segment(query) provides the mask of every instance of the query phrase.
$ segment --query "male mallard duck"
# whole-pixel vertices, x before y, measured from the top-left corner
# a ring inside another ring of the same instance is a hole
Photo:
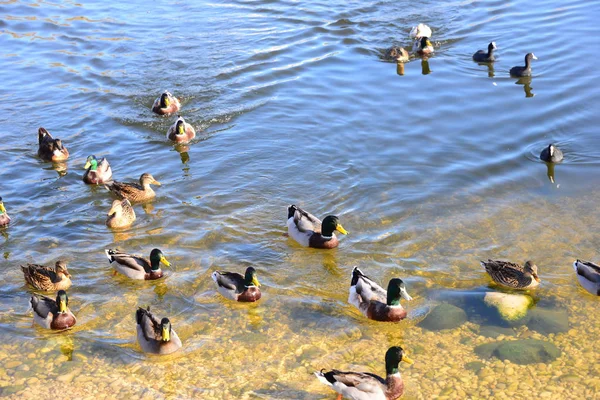
[[[432,44],[428,37],[423,37],[419,40],[418,41],[418,45],[415,41],[416,48],[415,52],[420,55],[429,55],[435,52]]]
[[[475,53],[473,55],[473,60],[477,62],[491,62],[495,61],[495,58],[493,52],[497,48],[495,42],[491,42],[488,46],[488,51],[486,52],[483,50],[479,50]]]
[[[3,203],[2,197],[0,197],[0,227],[7,226],[10,222],[11,220],[6,211],[5,207]]]
[[[407,292],[403,281],[398,278],[394,278],[389,281],[387,292],[374,281],[362,273],[360,269],[353,267],[350,292],[348,301],[362,312],[367,318],[378,321],[396,322],[406,318],[407,313],[400,303],[401,297],[408,301],[413,299]]]
[[[322,223],[318,218],[294,205],[288,206],[288,218],[287,223],[289,236],[303,246],[308,247],[325,249],[329,249],[337,247],[339,242],[334,232],[336,230],[345,235],[349,234],[340,224],[337,216],[326,216]]]
[[[386,380],[372,373],[356,372],[344,372],[337,370],[315,372],[316,377],[324,384],[329,386],[339,393],[337,399],[340,400],[344,397],[349,399],[358,400],[394,400],[400,397],[404,392],[404,384],[398,368],[400,362],[403,361],[409,364],[413,364],[413,360],[410,359],[401,347],[397,346],[393,346],[388,349],[385,355],[386,373]]]
[[[55,291],[68,289],[72,284],[66,263],[63,261],[57,261],[55,265],[55,269],[46,266],[34,264],[27,264],[27,266],[20,266],[24,274],[25,281],[36,289],[46,291]]]
[[[171,265],[169,261],[166,259],[161,250],[155,248],[151,251],[149,259],[144,257],[136,256],[113,249],[106,249],[105,251],[110,263],[117,262],[113,265],[114,269],[132,279],[147,280],[153,280],[161,278],[163,276],[163,272],[160,267],[160,262],[167,266]]]
[[[145,173],[140,176],[139,180],[140,184],[134,183],[126,183],[114,181],[105,185],[108,189],[122,199],[127,199],[133,202],[142,202],[155,198],[155,191],[149,186],[152,184],[161,186],[160,182],[156,181],[152,175],[148,173]]]
[[[407,51],[402,47],[397,46],[393,46],[387,50],[384,56],[385,60],[391,61],[402,62],[407,62],[409,59],[409,55]]]
[[[56,300],[45,296],[32,295],[30,301],[34,314],[34,322],[47,329],[62,330],[72,327],[76,323],[76,319],[72,312],[68,309],[68,298],[67,294],[64,290],[60,290],[57,294]]]
[[[83,176],[83,181],[88,184],[103,184],[112,181],[112,171],[110,166],[106,158],[101,158],[99,162],[95,156],[96,155],[90,155],[87,159],[84,168],[86,171]]]
[[[40,127],[38,131],[38,138],[39,146],[38,153],[39,157],[46,161],[54,161],[52,162],[62,161],[66,160],[69,156],[69,152],[62,144],[61,139],[54,139],[48,131],[44,128]]]
[[[503,261],[488,260],[487,262],[481,261],[481,264],[492,279],[494,281],[498,284],[509,288],[518,289],[527,289],[534,288],[539,285],[540,281],[538,274],[538,267],[531,261],[527,261],[524,266],[514,263]]]
[[[578,280],[581,286],[589,292],[595,295],[600,296],[600,266],[591,262],[587,261],[583,261],[578,259],[573,265],[577,275]]]
[[[432,35],[432,31],[430,27],[425,24],[421,23],[418,24],[418,25],[412,28],[410,33],[409,34],[410,38],[420,39],[423,37],[431,37]]]
[[[162,115],[169,115],[177,112],[180,108],[180,104],[179,100],[170,93],[168,91],[164,91],[154,102],[152,107],[152,111],[157,114]]]
[[[540,154],[540,159],[546,162],[553,163],[557,163],[562,161],[563,159],[563,155],[562,151],[553,144],[549,144],[548,147],[544,148]]]
[[[167,133],[167,138],[178,143],[186,143],[194,139],[196,134],[194,128],[189,124],[185,121],[183,117],[179,116],[175,123],[170,127]]]
[[[141,348],[144,352],[148,353],[164,355],[172,353],[178,350],[182,347],[182,343],[177,334],[172,328],[169,318],[164,318],[159,322],[152,314],[149,307],[146,309],[139,307],[136,313],[137,331],[137,338]]]
[[[537,57],[532,53],[527,53],[525,57],[525,66],[516,66],[510,69],[510,75],[516,77],[527,77],[531,76],[531,61],[532,59],[537,60]]]
[[[106,225],[111,228],[122,228],[130,226],[135,221],[136,217],[135,212],[129,200],[125,199],[123,200],[114,200],[112,204],[111,208],[107,214],[108,216],[106,221]]]
[[[409,36],[415,39],[413,45],[413,51],[422,55],[433,53],[433,47],[429,39],[432,35],[432,31],[430,27],[422,23],[421,23],[411,29]],[[423,38],[427,38],[424,42]]]
[[[253,267],[248,267],[245,272],[245,276],[235,272],[230,272],[216,271],[212,273],[211,278],[216,282],[218,291],[225,297],[229,299],[241,302],[255,302],[261,298],[261,292],[259,288],[260,284],[257,278],[256,272]]]

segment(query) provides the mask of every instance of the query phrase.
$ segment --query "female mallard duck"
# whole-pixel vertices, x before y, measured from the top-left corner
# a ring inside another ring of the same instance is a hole
[[[549,144],[548,147],[544,148],[540,154],[540,159],[546,162],[551,163],[557,163],[562,161],[563,159],[563,155],[562,151],[553,144]]]
[[[67,294],[64,290],[60,290],[57,295],[56,300],[45,296],[33,295],[30,300],[34,315],[34,322],[47,329],[62,330],[69,328],[75,325],[76,321],[75,317],[68,307],[68,298]]]
[[[194,139],[196,134],[194,128],[189,124],[185,121],[183,117],[179,116],[175,123],[170,127],[167,133],[167,138],[178,143],[186,143]]]
[[[112,204],[111,208],[107,214],[106,225],[111,228],[122,228],[130,226],[136,219],[135,212],[129,200],[126,199],[122,200],[114,200]]]
[[[537,60],[537,57],[532,53],[527,53],[525,57],[525,66],[516,66],[510,69],[510,75],[516,77],[527,77],[531,76],[531,63],[532,59]]]
[[[409,59],[409,55],[407,51],[402,47],[397,46],[393,46],[387,50],[384,56],[385,60],[391,61],[395,61],[399,63],[403,62],[407,62]]]
[[[497,48],[495,42],[491,42],[488,46],[488,51],[486,52],[483,50],[479,50],[475,53],[473,55],[473,60],[477,62],[491,62],[495,61],[495,58],[493,52]]]
[[[328,216],[321,222],[318,218],[294,205],[288,206],[288,218],[287,222],[288,230],[288,235],[303,246],[308,247],[324,249],[329,249],[337,247],[339,242],[334,232],[336,230],[345,235],[349,234],[340,224],[337,216]]]
[[[6,211],[5,207],[3,203],[2,197],[0,197],[0,227],[6,226],[10,223],[11,219],[8,215]]]
[[[71,276],[68,271],[66,263],[63,261],[57,261],[55,265],[55,269],[46,266],[34,264],[27,264],[27,266],[21,266],[24,276],[26,282],[36,289],[46,291],[55,291],[68,289],[71,285]]]
[[[600,296],[600,266],[591,262],[583,261],[578,259],[573,265],[577,275],[578,280],[581,286],[585,289],[592,294]]]
[[[62,161],[66,160],[69,156],[69,152],[62,144],[61,139],[54,139],[48,131],[44,128],[40,127],[38,131],[38,138],[39,146],[38,153],[39,157],[46,161],[54,161],[52,162]]]
[[[232,300],[242,302],[255,302],[261,298],[261,292],[259,288],[260,284],[257,278],[256,272],[253,267],[248,267],[245,272],[245,276],[235,272],[229,272],[217,271],[213,272],[211,276],[217,285],[217,290],[225,297]]]
[[[84,168],[86,171],[83,176],[83,181],[88,184],[103,184],[112,181],[112,171],[110,166],[106,158],[101,158],[99,162],[95,155],[89,155],[87,159]]]
[[[161,250],[154,248],[150,254],[150,259],[125,253],[115,249],[106,249],[105,251],[110,263],[116,262],[113,266],[115,270],[123,274],[132,279],[147,280],[154,280],[163,277],[163,272],[160,267],[160,262],[167,266],[171,265],[169,261],[166,259]]]
[[[354,267],[352,272],[352,276],[349,297],[348,301],[362,312],[367,318],[378,321],[396,322],[406,318],[407,313],[400,303],[401,297],[408,301],[412,301],[412,297],[407,293],[404,282],[398,278],[393,278],[389,282],[387,291],[361,272],[360,268]]]
[[[141,202],[153,199],[155,196],[155,192],[150,186],[151,184],[161,186],[160,182],[156,181],[152,175],[148,173],[145,173],[140,176],[139,180],[140,184],[134,183],[126,183],[114,181],[105,185],[109,190],[122,199],[127,199],[132,202]]]
[[[540,281],[538,274],[538,267],[531,261],[527,261],[524,266],[514,263],[503,261],[488,260],[487,262],[481,261],[481,265],[483,266],[494,282],[502,286],[515,289],[527,289],[534,288],[539,285]]]
[[[172,328],[169,318],[164,318],[159,322],[152,314],[149,307],[146,309],[139,307],[136,313],[137,331],[137,339],[143,351],[148,353],[164,355],[172,353],[178,350],[182,347],[182,343],[177,334]]]
[[[316,377],[324,384],[329,386],[339,394],[337,398],[339,400],[343,397],[355,400],[394,400],[400,397],[404,392],[404,383],[399,372],[399,363],[403,361],[409,364],[413,364],[413,360],[410,359],[401,347],[397,346],[393,346],[388,349],[385,355],[386,373],[386,378],[384,379],[377,375],[371,373],[357,372],[344,372],[337,370],[315,372]]]
[[[154,102],[152,107],[152,111],[157,114],[162,115],[169,115],[178,112],[181,106],[179,100],[170,93],[168,91],[164,91]]]

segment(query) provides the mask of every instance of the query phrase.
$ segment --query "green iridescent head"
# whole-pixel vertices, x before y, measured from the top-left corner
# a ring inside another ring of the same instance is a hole
[[[413,364],[415,362],[408,357],[406,353],[401,347],[397,346],[393,346],[388,349],[385,355],[386,371],[387,375],[398,373],[398,366],[401,361],[403,361],[409,364]]]
[[[245,275],[245,286],[250,287],[250,286],[254,286],[258,287],[260,286],[260,282],[258,281],[256,272],[254,268],[249,266],[246,270]]]
[[[153,271],[161,269],[159,264],[162,263],[167,266],[168,266],[172,265],[170,263],[165,257],[160,249],[155,248],[151,251],[150,255],[151,267]]]
[[[86,163],[84,167],[84,169],[89,169],[92,171],[96,171],[98,166],[98,162],[95,156],[96,155],[91,155],[87,157]]]
[[[398,278],[394,278],[389,281],[387,292],[387,305],[392,306],[396,306],[400,305],[400,299],[401,297],[408,301],[412,300],[412,297],[407,293],[406,288],[404,282]]]
[[[338,217],[330,215],[326,217],[322,222],[321,232],[323,236],[331,237],[334,231],[338,231],[343,234],[347,235],[348,233],[343,227],[340,223]]]

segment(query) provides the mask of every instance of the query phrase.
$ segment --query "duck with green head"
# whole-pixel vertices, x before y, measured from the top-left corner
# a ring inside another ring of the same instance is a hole
[[[419,43],[416,49],[416,53],[422,56],[425,56],[430,55],[434,53],[434,48],[432,44],[432,43],[428,37],[423,37],[417,42]]]
[[[314,373],[320,382],[330,387],[334,390],[339,393],[337,399],[340,400],[344,397],[348,399],[359,400],[394,400],[402,396],[404,392],[404,383],[399,371],[399,363],[403,361],[409,364],[413,364],[413,362],[402,348],[398,346],[393,346],[388,349],[385,355],[386,375],[385,379],[373,373],[359,372],[345,372],[333,369],[327,372],[323,369],[319,372]]]
[[[195,138],[196,134],[194,129],[191,125],[186,122],[182,116],[178,116],[178,118],[173,125],[172,124],[167,133],[167,138],[175,142],[180,143],[186,143],[190,141]]]
[[[389,281],[387,292],[374,281],[362,273],[362,271],[355,266],[353,269],[348,301],[363,313],[367,318],[378,321],[396,322],[406,318],[407,312],[400,303],[401,297],[410,302],[412,298],[407,292],[404,282],[398,278],[394,278]]]
[[[34,322],[46,329],[59,330],[63,330],[71,327],[75,325],[76,319],[72,312],[69,310],[68,305],[69,300],[67,294],[64,290],[60,290],[55,300],[46,296],[39,296],[34,294],[30,299],[30,303],[32,307],[34,316]]]
[[[217,285],[217,289],[221,295],[232,300],[242,302],[255,302],[261,298],[260,284],[257,278],[256,270],[252,267],[248,267],[245,272],[244,276],[238,273],[234,272],[214,271],[211,276]]]
[[[150,173],[143,173],[139,179],[139,184],[135,183],[127,183],[115,181],[106,184],[105,187],[121,199],[126,199],[132,202],[141,202],[153,199],[156,195],[154,191],[149,185],[154,185],[161,186],[161,183],[156,180]]]
[[[294,205],[288,206],[288,218],[287,223],[288,231],[288,235],[301,245],[307,247],[326,249],[331,249],[337,247],[339,242],[334,232],[335,230],[347,236],[348,233],[340,223],[338,217],[331,215],[326,217],[322,222],[313,215]]]
[[[161,263],[167,266],[171,265],[160,249],[155,248],[151,251],[149,259],[141,256],[136,256],[114,249],[106,249],[105,253],[115,270],[132,279],[145,280],[153,280],[161,278],[164,274],[160,266]]]
[[[168,91],[164,91],[154,102],[152,107],[152,111],[157,114],[162,115],[170,115],[179,111],[181,106],[179,100],[175,97]]]
[[[38,141],[39,145],[38,152],[39,157],[46,161],[57,162],[67,160],[69,156],[69,152],[63,145],[61,139],[54,139],[50,133],[44,128],[40,127],[38,130]]]
[[[112,171],[110,166],[106,158],[102,158],[98,161],[95,155],[90,155],[87,159],[84,168],[86,171],[83,176],[83,181],[88,184],[103,184],[112,181]]]
[[[2,197],[0,197],[0,227],[6,226],[10,223],[11,219],[8,215],[5,207],[3,201]]]
[[[165,317],[159,322],[157,318],[150,312],[150,307],[144,309],[140,307],[136,312],[137,332],[137,336],[138,342],[143,351],[147,353],[164,355],[172,353],[178,350],[182,347],[182,343],[177,334],[173,329],[170,320]]]

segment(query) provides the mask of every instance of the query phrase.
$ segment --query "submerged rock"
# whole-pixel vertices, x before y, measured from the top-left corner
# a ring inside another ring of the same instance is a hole
[[[563,333],[569,331],[568,313],[564,310],[557,310],[538,308],[534,308],[530,314],[530,319],[527,325],[531,329],[546,335],[552,333]]]
[[[468,319],[465,311],[458,307],[448,304],[440,304],[431,311],[424,320],[419,323],[420,326],[426,329],[436,331],[446,329],[453,329],[463,324]]]
[[[479,335],[486,337],[496,338],[501,335],[508,336],[514,336],[515,332],[512,328],[488,325],[481,327],[479,331]]]
[[[548,363],[555,360],[561,355],[561,351],[553,344],[549,342],[533,339],[521,339],[523,340],[502,341],[480,345],[475,348],[475,353],[482,358],[496,357],[503,361],[508,360],[516,364]]]
[[[513,323],[522,320],[526,317],[528,309],[533,303],[533,299],[527,295],[517,294],[512,294],[497,292],[487,292],[484,297],[484,301],[487,306],[495,308],[503,320]]]

